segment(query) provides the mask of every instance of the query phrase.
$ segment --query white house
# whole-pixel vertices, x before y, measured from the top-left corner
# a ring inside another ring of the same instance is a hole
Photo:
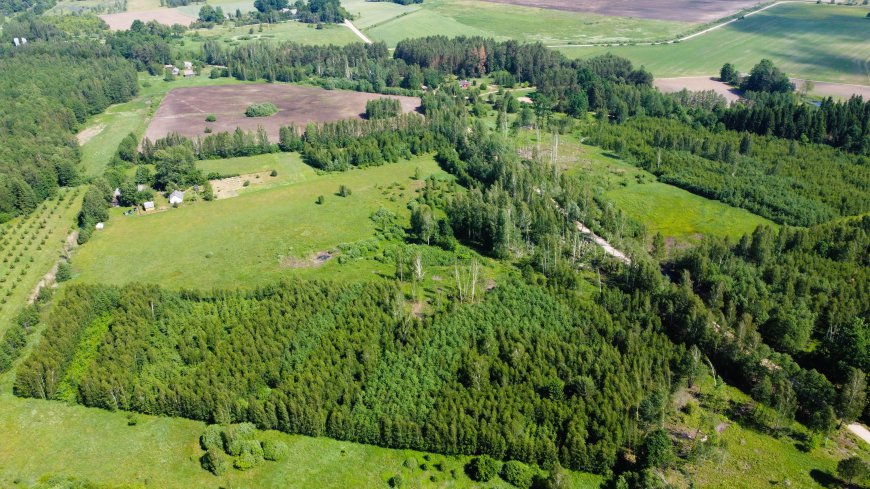
[[[180,204],[183,202],[184,198],[184,192],[183,192],[179,190],[174,190],[169,196],[169,202],[171,205]]]
[[[147,201],[143,203],[143,207],[146,212],[152,211],[156,208],[153,201]]]

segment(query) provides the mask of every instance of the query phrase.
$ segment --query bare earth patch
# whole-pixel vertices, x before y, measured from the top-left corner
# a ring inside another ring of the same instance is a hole
[[[863,97],[865,101],[870,99],[870,86],[835,83],[816,81],[812,81],[813,88],[809,93],[821,96],[847,99],[855,95],[859,95]],[[791,80],[799,91],[804,86],[805,80],[793,78]]]
[[[329,251],[321,251],[316,253],[308,258],[303,259],[291,257],[287,257],[282,260],[282,266],[290,268],[312,268],[321,266],[333,258],[334,258],[335,254]]]
[[[654,86],[664,93],[671,93],[678,92],[684,89],[691,91],[713,91],[725,97],[729,104],[735,102],[740,99],[740,91],[712,77],[706,76],[697,76],[695,77],[660,78],[654,79]]]
[[[485,0],[490,2],[575,12],[587,12],[605,16],[628,17],[701,23],[711,22],[757,4],[757,1],[749,0]]]
[[[84,145],[91,139],[100,133],[106,128],[105,124],[98,124],[98,125],[84,129],[79,133],[77,134],[77,138],[79,145]]]
[[[174,24],[180,24],[184,26],[188,26],[196,19],[174,8],[162,8],[159,9],[135,12],[128,12],[100,15],[100,18],[106,22],[111,30],[124,30],[129,29],[135,19],[144,22],[154,20],[162,24],[170,26]]]
[[[240,127],[245,130],[256,130],[259,125],[263,126],[271,141],[277,142],[280,127],[294,123],[299,127],[309,123],[325,122],[363,116],[367,101],[388,96],[370,93],[314,88],[279,83],[180,88],[171,90],[163,100],[144,135],[153,141],[175,131],[189,137],[204,136],[204,127],[209,126],[214,133],[225,131],[231,132]],[[243,114],[249,105],[270,102],[280,110],[270,117],[247,117]],[[415,111],[421,103],[418,97],[389,96],[400,100],[403,112]],[[216,115],[216,122],[205,123],[207,115]]]
[[[238,196],[238,192],[245,187],[244,182],[248,181],[250,186],[259,185],[278,178],[270,176],[270,171],[265,171],[256,173],[246,174],[235,177],[211,180],[212,189],[216,198],[221,199],[229,198]]]

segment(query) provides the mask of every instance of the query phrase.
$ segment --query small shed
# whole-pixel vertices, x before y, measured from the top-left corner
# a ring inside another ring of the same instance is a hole
[[[95,224],[95,229],[100,230],[104,229],[104,224],[103,222],[99,222]]]
[[[179,190],[174,190],[169,196],[169,202],[171,205],[180,204],[183,202],[184,198],[184,192],[183,192]]]
[[[143,203],[143,209],[147,212],[154,211],[155,209],[155,205],[153,201],[147,201]]]

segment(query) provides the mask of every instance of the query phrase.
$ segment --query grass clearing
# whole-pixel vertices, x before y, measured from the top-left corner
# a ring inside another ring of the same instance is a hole
[[[684,42],[666,45],[641,46],[583,47],[559,48],[570,57],[586,57],[609,52],[630,59],[637,65],[643,65],[656,76],[667,77],[717,74],[724,63],[730,62],[746,73],[761,59],[768,58],[790,76],[821,81],[870,85],[870,38],[867,34],[869,21],[866,17],[870,9],[859,6],[836,6],[821,4],[791,3],[777,6]]]
[[[322,29],[316,29],[315,25],[289,21],[275,24],[263,24],[263,30],[259,32],[259,25],[248,25],[236,27],[229,23],[223,26],[216,26],[211,29],[197,29],[185,37],[183,46],[176,48],[183,53],[199,53],[202,46],[208,39],[224,43],[226,48],[262,41],[285,42],[289,41],[309,45],[344,45],[356,42],[360,42],[358,37],[347,28],[341,25],[326,24]],[[199,6],[181,7],[185,9],[195,8],[197,10],[191,15],[198,15]]]
[[[75,219],[81,207],[81,201],[84,194],[84,187],[60,189],[59,196],[64,199],[61,203],[57,197],[44,202],[31,214],[11,220],[0,227],[0,255],[4,258],[0,264],[0,336],[4,332],[21,309],[39,282],[52,268],[62,253],[71,229],[75,227]]]
[[[407,203],[415,197],[415,191],[422,183],[411,178],[419,166],[423,177],[443,173],[431,157],[420,157],[398,163],[340,173],[318,175],[293,153],[243,159],[239,167],[246,171],[259,167],[271,169],[280,161],[278,178],[265,189],[252,185],[235,198],[186,204],[179,208],[143,216],[121,216],[122,209],[115,209],[104,231],[96,234],[73,258],[76,281],[119,283],[139,281],[177,287],[213,288],[264,284],[296,271],[315,273],[313,268],[287,266],[288,260],[306,259],[319,252],[335,249],[339,244],[356,242],[375,236],[375,225],[368,216],[381,207],[387,208],[405,221],[408,217]],[[343,279],[372,277],[374,273],[393,273],[394,265],[362,261],[359,265],[339,265],[335,259],[315,268],[318,275],[336,276]],[[234,160],[204,162],[204,166],[223,165],[223,173],[242,173],[232,169]],[[346,185],[354,192],[348,197],[336,196],[340,185]],[[403,188],[381,189],[397,181]],[[326,199],[322,206],[314,202],[320,194]]]
[[[267,462],[247,472],[232,470],[220,478],[200,468],[199,458],[203,453],[197,440],[205,427],[203,422],[135,414],[136,426],[129,426],[127,413],[106,411],[58,402],[16,398],[6,393],[0,395],[0,428],[4,441],[0,446],[0,487],[28,487],[44,476],[59,475],[86,479],[97,483],[131,487],[194,488],[232,487],[236,488],[387,487],[386,479],[400,473],[408,487],[442,487],[463,488],[476,486],[461,470],[468,457],[430,456],[433,461],[444,461],[445,471],[404,468],[404,461],[412,457],[423,464],[425,454],[409,450],[395,450],[322,438],[315,438],[272,432],[263,434],[266,439],[280,439],[289,445],[289,455],[283,462]],[[572,473],[572,488],[597,488],[601,478],[590,474]],[[497,481],[488,487],[509,488],[508,484]],[[436,475],[442,478],[441,482],[433,483],[430,478]],[[451,470],[455,470],[457,478],[450,478]]]
[[[379,3],[358,2],[350,4],[350,12],[359,13],[360,19],[354,21],[370,38],[392,45],[405,38],[439,35],[454,36],[460,35],[493,37],[500,40],[513,39],[528,42],[538,41],[553,44],[605,42],[624,42],[670,38],[690,28],[691,24],[683,22],[637,19],[509,5],[472,0],[428,0],[422,4],[404,8],[382,8]]]

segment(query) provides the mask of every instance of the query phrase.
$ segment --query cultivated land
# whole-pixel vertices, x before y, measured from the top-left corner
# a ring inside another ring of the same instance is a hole
[[[870,85],[870,38],[867,34],[868,30],[867,7],[822,5],[799,3],[791,3],[777,6],[689,40],[672,44],[645,46],[560,47],[561,52],[573,57],[587,57],[609,52],[630,59],[637,65],[643,65],[655,75],[661,77],[670,77],[715,74],[725,62],[734,63],[740,71],[748,72],[760,59],[768,58],[789,75],[804,79],[864,85]]]
[[[757,4],[755,0],[596,0],[488,0],[496,3],[527,6],[576,12],[589,12],[601,15],[650,19],[670,20],[703,23],[712,21]]]
[[[25,217],[19,217],[0,226],[0,255],[3,259],[0,263],[0,336],[4,332],[33,293],[37,285],[52,268],[68,245],[68,235],[75,226],[75,218],[79,211],[85,187],[69,188],[60,189],[58,196],[39,205],[37,210]]]
[[[729,85],[720,81],[713,77],[705,76],[695,77],[659,78],[655,78],[654,82],[654,86],[664,93],[670,93],[679,92],[685,89],[689,91],[713,91],[723,96],[730,103],[734,102],[740,99],[740,91]]]
[[[309,45],[343,45],[361,41],[350,30],[341,25],[325,25],[323,29],[316,29],[315,25],[296,22],[284,22],[275,24],[263,24],[263,32],[259,32],[259,26],[242,26],[236,27],[229,23],[223,26],[216,26],[211,29],[198,29],[192,34],[185,37],[185,45],[178,47],[179,52],[190,53],[189,59],[199,54],[201,47],[206,40],[213,40],[225,43],[225,47],[243,45],[248,43],[265,41],[282,42],[289,41]],[[249,33],[253,27],[254,33]]]
[[[360,266],[339,264],[337,260],[330,260],[316,269],[305,262],[323,251],[336,251],[339,244],[358,242],[375,236],[375,224],[368,217],[382,207],[396,213],[404,223],[408,217],[407,205],[423,182],[411,178],[419,166],[423,177],[433,174],[444,175],[430,156],[382,166],[331,174],[318,175],[293,152],[259,157],[203,162],[207,171],[220,171],[224,174],[254,172],[273,166],[283,179],[259,186],[253,183],[240,191],[239,197],[184,205],[180,208],[143,216],[121,216],[121,209],[114,210],[105,230],[96,234],[72,259],[76,281],[119,284],[135,281],[178,287],[210,288],[260,285],[291,275],[326,274],[344,279],[372,277],[379,273],[394,273],[394,264],[361,262]],[[346,185],[354,192],[348,198],[335,195],[341,185]],[[314,203],[319,195],[326,197],[323,206]],[[386,190],[394,181],[405,188]]]
[[[690,29],[692,24],[684,22],[626,18],[493,3],[475,0],[428,0],[422,4],[404,7],[356,0],[342,4],[352,13],[359,16],[353,23],[374,41],[383,41],[392,46],[402,39],[435,35],[456,36],[462,35],[491,37],[502,40],[513,39],[529,42],[539,41],[550,44],[624,42],[643,40],[663,40],[672,38]]]
[[[189,137],[202,136],[205,128],[210,127],[213,132],[232,131],[239,127],[245,130],[255,130],[262,125],[272,140],[277,141],[280,127],[293,123],[300,127],[312,122],[324,122],[362,116],[365,111],[366,102],[373,99],[387,97],[382,95],[348,91],[323,89],[284,84],[259,84],[229,87],[181,88],[170,91],[164,99],[144,135],[154,141],[174,131]],[[268,117],[248,117],[244,115],[246,108],[252,104],[270,102],[278,107],[278,113]],[[405,112],[414,111],[420,104],[420,98],[389,96],[399,99]],[[206,123],[204,118],[211,114],[217,117],[217,122]]]
[[[100,16],[109,26],[113,30],[126,30],[131,26],[134,20],[139,20],[146,22],[153,20],[166,25],[180,24],[184,26],[188,26],[192,22],[196,20],[196,16],[189,15],[176,8],[162,8],[153,10],[107,14]]]

